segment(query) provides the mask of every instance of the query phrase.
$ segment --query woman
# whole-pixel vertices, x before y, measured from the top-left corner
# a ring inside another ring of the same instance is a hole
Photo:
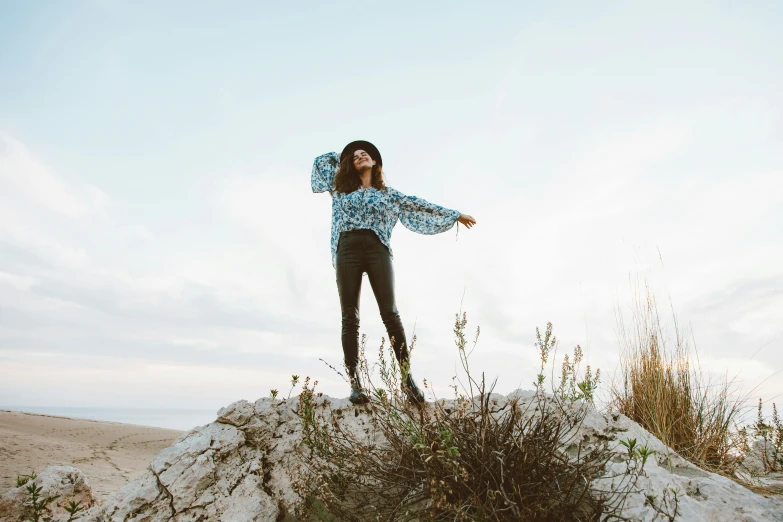
[[[472,217],[428,202],[414,196],[407,196],[385,184],[382,169],[382,159],[377,147],[366,141],[360,140],[349,143],[338,157],[334,151],[317,157],[312,167],[311,182],[313,193],[329,191],[332,197],[331,251],[342,312],[342,343],[345,362],[351,382],[350,401],[355,404],[366,404],[370,400],[362,386],[357,372],[359,337],[359,303],[362,275],[366,271],[394,351],[400,364],[408,363],[408,347],[402,323],[396,306],[394,292],[393,255],[390,243],[391,233],[398,219],[407,228],[420,234],[434,234],[448,231],[457,220],[469,229],[477,222]],[[416,404],[424,403],[424,397],[409,371],[403,387],[409,400]]]

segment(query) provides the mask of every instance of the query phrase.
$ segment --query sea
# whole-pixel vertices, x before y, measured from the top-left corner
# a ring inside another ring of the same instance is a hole
[[[213,422],[217,417],[217,409],[158,409],[124,408],[74,407],[2,406],[1,406],[0,409],[67,417],[116,422],[186,431],[192,428]]]

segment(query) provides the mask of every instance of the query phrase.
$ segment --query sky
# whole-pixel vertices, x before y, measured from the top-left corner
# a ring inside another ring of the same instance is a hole
[[[470,368],[496,380],[499,393],[530,387],[538,368],[534,334],[552,321],[560,355],[580,345],[591,368],[601,367],[606,390],[620,355],[618,316],[630,312],[635,284],[648,280],[664,319],[687,327],[705,373],[730,376],[750,398],[778,399],[783,390],[783,31],[781,2],[328,2],[10,1],[0,3],[0,406],[211,408],[289,391],[291,374],[318,379],[320,392],[345,397],[349,386],[325,364],[342,365],[340,307],[330,252],[330,195],[312,193],[309,180],[313,159],[357,139],[371,140],[382,152],[388,186],[475,217],[477,225],[431,236],[417,235],[398,224],[392,236],[397,304],[410,341],[416,335],[411,369],[420,384],[425,377],[439,397],[447,397],[460,365],[453,331],[456,314],[466,312],[470,347],[480,326]],[[385,331],[365,275],[360,308],[368,358],[373,363]]]

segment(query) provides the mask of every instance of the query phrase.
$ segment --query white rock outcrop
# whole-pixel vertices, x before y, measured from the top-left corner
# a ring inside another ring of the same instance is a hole
[[[79,502],[84,509],[88,509],[98,504],[85,476],[79,469],[68,466],[48,466],[34,480],[22,486],[10,489],[0,497],[0,521],[7,522],[19,522],[31,520],[33,511],[28,501],[30,497],[27,488],[30,483],[41,488],[40,498],[60,496],[48,505],[50,518],[45,519],[55,522],[65,521],[70,517],[64,508],[70,501]]]
[[[744,469],[750,474],[754,476],[762,476],[767,474],[772,470],[779,469],[779,464],[781,457],[772,441],[766,439],[761,437],[756,437],[750,444],[749,450],[743,462]]]
[[[293,508],[299,500],[292,486],[293,474],[303,454],[301,425],[294,411],[298,404],[298,397],[283,401],[265,398],[254,402],[240,401],[220,410],[216,421],[183,434],[174,444],[157,455],[150,464],[148,470],[111,496],[103,505],[92,508],[81,520],[88,522],[214,521],[270,521],[293,520]],[[622,415],[604,416],[590,409],[580,430],[580,437],[595,440],[608,437],[616,444],[618,453],[626,452],[618,440],[635,438],[657,452],[645,467],[646,474],[638,483],[639,491],[629,495],[623,514],[626,518],[646,522],[664,519],[645,503],[649,494],[659,498],[672,489],[678,490],[678,521],[752,522],[783,521],[783,502],[780,498],[758,495],[727,478],[704,471],[684,460],[639,426]],[[321,397],[316,400],[322,414],[330,416],[358,435],[370,432],[370,418],[365,407],[355,407],[345,399]],[[519,390],[507,396],[492,394],[492,402],[500,409],[511,397],[526,401],[536,400],[533,393]],[[619,457],[607,472],[622,471]],[[613,479],[605,478],[604,485]]]

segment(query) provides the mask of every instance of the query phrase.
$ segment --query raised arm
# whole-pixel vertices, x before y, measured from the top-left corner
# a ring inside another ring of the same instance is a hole
[[[315,158],[312,169],[311,176],[311,186],[314,193],[329,191],[330,193],[333,189],[333,180],[340,162],[338,153],[334,152],[329,152]]]
[[[450,229],[454,225],[461,214],[458,210],[449,209],[429,202],[421,198],[414,196],[409,196],[395,190],[400,211],[399,220],[405,227],[414,232],[430,235],[444,232]]]

